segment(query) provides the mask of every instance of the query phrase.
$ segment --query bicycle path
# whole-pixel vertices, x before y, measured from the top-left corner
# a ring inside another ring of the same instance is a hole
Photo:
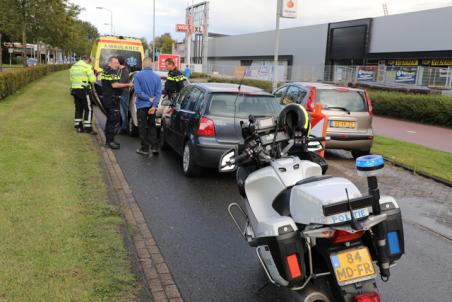
[[[443,128],[435,126],[421,124],[417,123],[398,120],[376,116],[373,116],[373,127],[375,135],[383,136],[394,139],[422,145],[434,149],[452,153],[452,129]]]

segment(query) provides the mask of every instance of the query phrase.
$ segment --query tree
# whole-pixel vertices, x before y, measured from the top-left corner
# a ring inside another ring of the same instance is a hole
[[[176,41],[171,37],[170,33],[167,33],[155,38],[155,49],[161,52],[162,53],[172,53],[173,45]]]
[[[143,47],[145,53],[150,49],[150,45],[146,38],[145,37],[141,37],[140,40],[142,41]]]
[[[84,54],[88,53],[93,41],[98,35],[97,29],[87,22],[81,21],[77,19],[81,9],[79,6],[69,3],[68,0],[0,0],[0,30],[10,36],[12,40],[19,40],[24,44],[42,42],[61,49],[67,52],[74,52],[78,54]]]

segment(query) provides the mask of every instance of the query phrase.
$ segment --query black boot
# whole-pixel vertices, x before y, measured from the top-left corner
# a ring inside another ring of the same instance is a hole
[[[113,141],[111,142],[106,143],[106,146],[112,149],[120,149],[120,145],[117,144]]]

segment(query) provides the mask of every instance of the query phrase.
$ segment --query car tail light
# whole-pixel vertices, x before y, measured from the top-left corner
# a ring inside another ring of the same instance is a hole
[[[306,104],[306,110],[311,112],[314,111],[314,107],[316,95],[316,90],[315,88],[311,88],[308,100]]]
[[[340,230],[336,230],[336,231],[331,239],[334,243],[340,243],[352,241],[357,239],[361,238],[365,231],[359,231],[354,233],[350,233],[346,231]]]
[[[213,121],[212,120],[205,117],[201,117],[199,126],[197,134],[199,135],[197,136],[214,137],[215,137],[215,126]]]
[[[372,103],[367,91],[365,91],[365,96],[368,106],[370,116],[371,115],[373,115],[373,110]]]
[[[379,294],[376,292],[372,292],[368,293],[362,294],[355,296],[355,302],[380,302]]]
[[[295,279],[301,276],[301,270],[298,261],[298,259],[296,254],[292,254],[286,258],[289,269],[292,279]]]

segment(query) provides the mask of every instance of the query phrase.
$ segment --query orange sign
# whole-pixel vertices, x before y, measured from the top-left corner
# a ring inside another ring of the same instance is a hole
[[[191,32],[195,31],[193,29],[193,25],[185,24],[176,24],[176,32],[187,32],[191,31]]]

